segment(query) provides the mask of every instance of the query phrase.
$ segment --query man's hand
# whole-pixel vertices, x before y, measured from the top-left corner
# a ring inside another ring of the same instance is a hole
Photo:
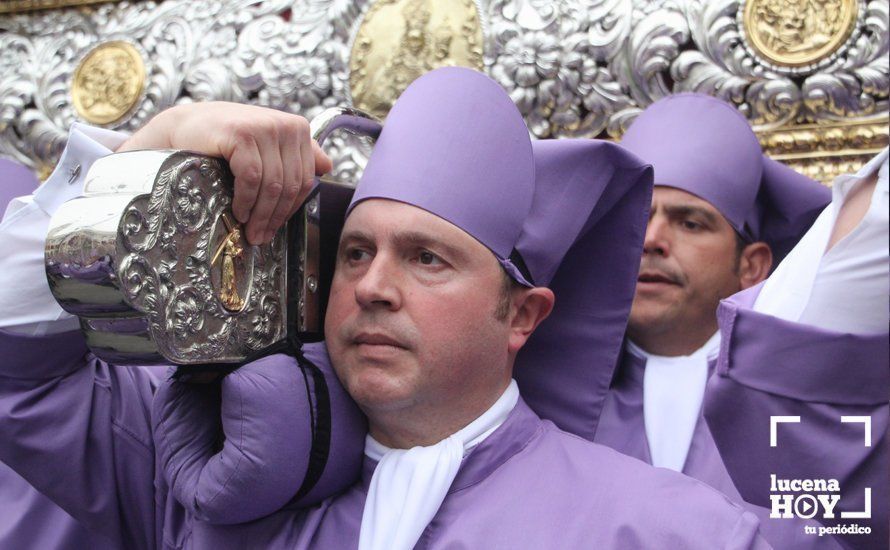
[[[314,176],[331,171],[331,161],[311,138],[308,121],[303,117],[261,107],[219,102],[205,102],[177,106],[160,113],[121,146],[119,152],[140,149],[184,149],[227,159],[235,178],[233,213],[239,221],[246,224],[246,236],[251,245],[269,242],[275,233],[300,206],[311,189]]]

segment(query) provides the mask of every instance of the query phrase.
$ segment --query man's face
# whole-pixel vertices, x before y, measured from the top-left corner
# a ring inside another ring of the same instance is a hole
[[[459,228],[419,208],[395,201],[375,199],[360,202],[347,218],[341,239],[325,324],[326,341],[335,371],[352,397],[373,420],[374,412],[416,411],[420,414],[471,405],[476,396],[502,390],[509,375],[507,343],[509,336],[508,324],[495,318],[503,280],[502,269],[490,251]]]
[[[645,239],[640,271],[629,322],[629,335],[634,341],[643,342],[653,335],[677,332],[690,334],[703,329],[712,333],[716,330],[716,310],[720,300],[740,290],[736,233],[719,211],[709,203],[689,193],[670,187],[658,186],[654,189],[651,212]]]

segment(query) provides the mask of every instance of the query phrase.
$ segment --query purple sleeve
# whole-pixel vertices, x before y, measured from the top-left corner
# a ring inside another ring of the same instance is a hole
[[[198,518],[208,523],[229,524],[248,522],[270,514],[285,506],[302,507],[316,503],[343,490],[359,478],[366,429],[364,418],[342,388],[332,370],[323,345],[305,346],[306,360],[304,365],[288,355],[272,355],[246,365],[226,376],[220,384],[200,385],[168,380],[161,385],[154,406],[154,428],[160,464],[175,496]]]
[[[723,339],[716,374],[709,382],[705,400],[705,417],[731,477],[745,501],[771,509],[773,496],[782,503],[787,492],[773,486],[773,480],[837,480],[841,494],[832,518],[823,516],[821,508],[815,518],[827,526],[856,524],[869,527],[871,534],[837,534],[856,547],[880,547],[887,543],[890,491],[888,484],[888,395],[890,391],[890,347],[887,334],[863,335],[836,333],[778,319],[748,309],[757,289],[750,290],[722,303],[718,315]],[[779,422],[771,430],[771,417],[791,417],[792,422]],[[770,442],[775,433],[775,447]]]
[[[140,368],[112,368],[89,355],[80,331],[42,337],[15,336],[0,331],[0,435],[0,459],[14,469],[31,484],[91,530],[101,533],[123,548],[157,548],[162,513],[157,506],[165,506],[163,487],[155,488],[154,452],[151,438],[149,408],[153,387],[151,375]]]

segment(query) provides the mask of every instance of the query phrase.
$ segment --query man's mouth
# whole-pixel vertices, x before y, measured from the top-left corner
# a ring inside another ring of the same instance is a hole
[[[666,284],[679,286],[679,282],[674,278],[667,275],[661,272],[655,271],[641,271],[638,277],[638,283],[651,284]]]
[[[405,349],[408,348],[398,340],[388,335],[381,333],[360,333],[352,340],[356,345],[373,346],[387,346]]]

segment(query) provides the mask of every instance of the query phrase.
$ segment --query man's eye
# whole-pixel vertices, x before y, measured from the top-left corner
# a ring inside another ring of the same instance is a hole
[[[355,262],[364,260],[367,256],[367,252],[361,249],[354,248],[346,250],[346,256],[349,261]]]
[[[685,229],[693,231],[698,230],[702,228],[702,225],[696,222],[688,220],[682,221],[682,225]]]
[[[419,263],[423,265],[440,265],[442,262],[437,256],[430,252],[426,251],[419,252],[418,259]]]

